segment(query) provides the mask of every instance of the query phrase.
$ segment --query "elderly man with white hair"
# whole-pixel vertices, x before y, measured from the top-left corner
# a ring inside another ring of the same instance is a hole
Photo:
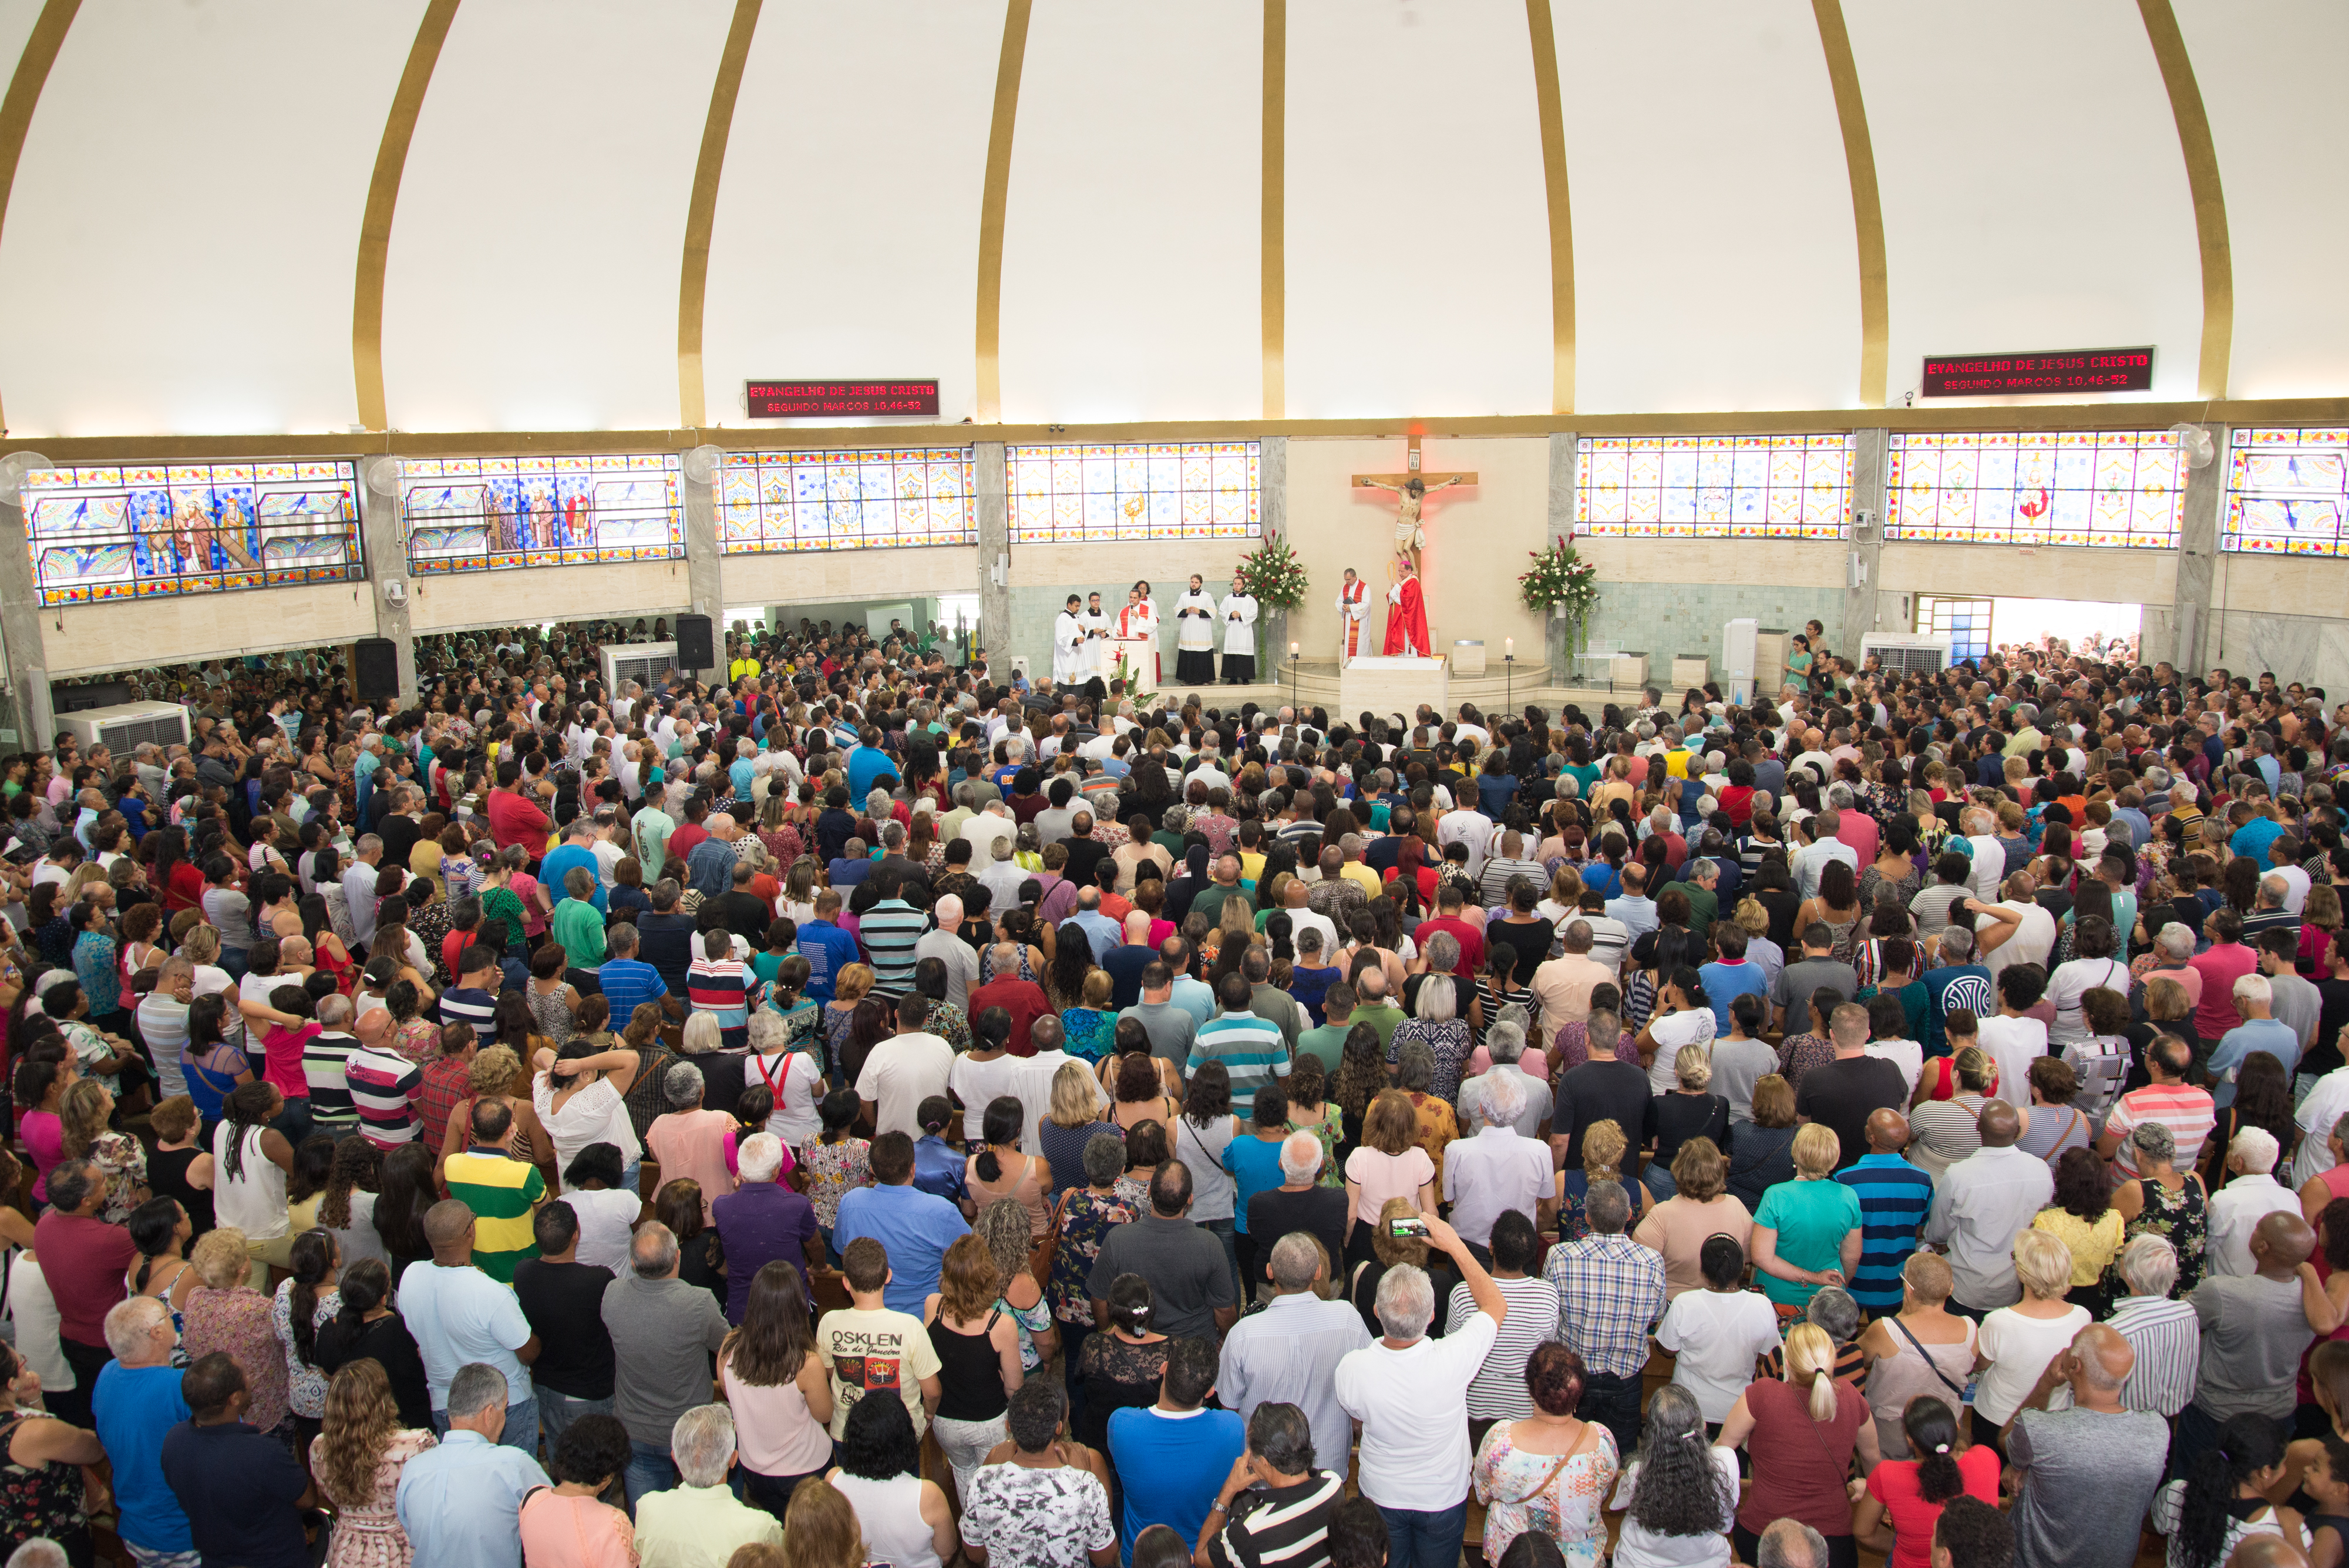
[[[1540,1137],[1543,1125],[1550,1120],[1554,1106],[1554,1095],[1546,1080],[1525,1068],[1523,1061],[1526,1047],[1526,1025],[1506,1015],[1493,1023],[1486,1032],[1485,1046],[1492,1064],[1489,1070],[1464,1080],[1456,1102],[1463,1131],[1473,1136],[1490,1119],[1486,1113],[1483,1094],[1487,1084],[1505,1077],[1514,1080],[1523,1095],[1523,1107],[1514,1120],[1514,1128],[1520,1136],[1530,1138]]]
[[[1421,1215],[1428,1245],[1451,1258],[1479,1312],[1438,1341],[1425,1337],[1437,1306],[1426,1271],[1406,1262],[1387,1268],[1377,1288],[1373,1308],[1384,1334],[1373,1345],[1347,1355],[1339,1364],[1332,1383],[1340,1406],[1361,1423],[1359,1492],[1378,1508],[1389,1529],[1388,1568],[1456,1568],[1462,1546],[1473,1457],[1467,1435],[1466,1390],[1496,1341],[1509,1307],[1500,1288],[1456,1231],[1432,1212]]]
[[[119,1508],[118,1532],[141,1563],[194,1552],[188,1518],[161,1469],[160,1454],[166,1434],[191,1416],[181,1391],[181,1371],[170,1364],[179,1342],[169,1305],[157,1296],[133,1295],[116,1304],[105,1316],[102,1332],[114,1358],[98,1374],[93,1399],[95,1431],[113,1468],[113,1483]]]
[[[1037,875],[1019,865],[1015,858],[1016,837],[1011,833],[988,839],[984,850],[989,863],[978,873],[978,881],[990,892],[990,908],[999,910],[1011,909],[1019,906],[1020,886]],[[975,857],[980,852],[975,847]]]
[[[969,990],[978,983],[978,961],[974,950],[958,934],[965,917],[965,906],[958,895],[947,894],[936,898],[933,911],[936,923],[916,941],[914,955],[916,965],[923,959],[937,958],[945,967],[947,981],[946,1001],[967,1013]]]
[[[1009,806],[999,799],[986,802],[975,815],[961,826],[959,836],[974,845],[974,861],[994,858],[988,846],[999,843],[1008,846],[1016,836],[1018,826]]]
[[[740,1547],[754,1544],[781,1547],[781,1524],[771,1512],[736,1500],[727,1483],[737,1449],[736,1428],[729,1407],[715,1403],[697,1406],[675,1421],[669,1451],[680,1481],[677,1488],[643,1494],[636,1501],[635,1542],[641,1568],[721,1568]]]
[[[1276,1293],[1264,1311],[1242,1318],[1225,1338],[1216,1391],[1224,1403],[1247,1421],[1263,1404],[1291,1404],[1301,1409],[1311,1426],[1317,1466],[1333,1469],[1350,1452],[1353,1438],[1352,1419],[1336,1394],[1335,1374],[1341,1360],[1372,1343],[1358,1311],[1343,1297],[1324,1301],[1314,1289],[1339,1264],[1307,1233],[1290,1231],[1271,1246],[1267,1268]]]
[[[1444,1151],[1444,1189],[1454,1226],[1480,1256],[1487,1260],[1493,1226],[1504,1212],[1517,1211],[1538,1227],[1554,1202],[1554,1167],[1547,1143],[1521,1134],[1516,1124],[1525,1112],[1527,1095],[1521,1075],[1512,1072],[1485,1075],[1478,1096],[1484,1124],[1474,1137],[1456,1141]]]
[[[2200,1321],[2191,1303],[2172,1298],[2179,1268],[2175,1246],[2165,1237],[2147,1231],[2131,1240],[2117,1257],[2116,1268],[2129,1293],[2116,1300],[2106,1322],[2132,1346],[2137,1359],[2119,1394],[2122,1407],[2173,1418],[2193,1398],[2200,1364]]]
[[[1322,1146],[1315,1134],[1302,1130],[1290,1133],[1279,1146],[1278,1158],[1283,1180],[1280,1186],[1259,1190],[1249,1198],[1247,1217],[1249,1236],[1280,1238],[1301,1232],[1318,1239],[1330,1258],[1333,1271],[1342,1256],[1350,1215],[1344,1189],[1317,1184],[1324,1160]],[[1260,1251],[1258,1256],[1264,1259],[1268,1274],[1268,1254]],[[1250,1281],[1252,1293],[1262,1282]]]
[[[2259,1272],[2251,1250],[2251,1239],[2260,1221],[2271,1212],[2302,1213],[2297,1193],[2277,1180],[2272,1173],[2281,1152],[2277,1138],[2263,1128],[2245,1127],[2237,1131],[2228,1148],[2226,1166],[2230,1175],[2225,1186],[2210,1194],[2208,1205],[2208,1229],[2205,1252],[2207,1271],[2212,1274],[2246,1276]]]

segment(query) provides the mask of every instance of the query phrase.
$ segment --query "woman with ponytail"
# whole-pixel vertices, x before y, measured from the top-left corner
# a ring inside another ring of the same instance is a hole
[[[1929,1568],[1932,1538],[1943,1505],[1962,1493],[1997,1506],[2002,1466],[1997,1451],[1985,1445],[1969,1446],[1963,1441],[1956,1415],[1942,1398],[1921,1394],[1909,1401],[1900,1422],[1910,1459],[1887,1459],[1868,1475],[1866,1494],[1854,1505],[1853,1533],[1859,1546],[1888,1555],[1888,1568]]]
[[[2276,1535],[2297,1548],[2305,1542],[2299,1513],[2270,1503],[2265,1494],[2275,1489],[2285,1471],[2285,1448],[2276,1422],[2252,1412],[2231,1417],[2221,1428],[2218,1442],[2189,1461],[2184,1479],[2168,1482],[2156,1493],[2150,1517],[2153,1529],[2168,1537],[2167,1568],[2220,1568],[2245,1538],[2256,1535]]]
[[[351,1362],[371,1359],[384,1369],[405,1427],[431,1429],[431,1411],[428,1379],[419,1351],[409,1329],[391,1304],[391,1274],[382,1260],[369,1258],[355,1261],[339,1280],[336,1312],[316,1328],[313,1361],[318,1371],[331,1377]]]
[[[1828,1568],[1857,1568],[1857,1550],[1845,1481],[1856,1449],[1866,1469],[1873,1469],[1880,1458],[1875,1429],[1863,1396],[1834,1376],[1836,1346],[1825,1329],[1807,1322],[1792,1329],[1785,1341],[1784,1381],[1758,1380],[1748,1386],[1722,1425],[1717,1442],[1723,1449],[1745,1446],[1752,1464],[1752,1482],[1737,1512],[1733,1538],[1741,1562],[1756,1563],[1760,1532],[1775,1520],[1791,1517],[1818,1531],[1828,1544]]]
[[[1016,1199],[1030,1216],[1032,1240],[1041,1241],[1051,1222],[1052,1206],[1045,1195],[1050,1184],[1050,1172],[1041,1158],[1021,1153],[1019,1148],[1025,1125],[1025,1108],[1019,1097],[1004,1094],[988,1103],[982,1122],[984,1147],[969,1158],[965,1180],[972,1203],[979,1210],[1001,1199]]]
[[[294,1237],[289,1246],[290,1277],[278,1284],[273,1300],[272,1318],[285,1352],[288,1379],[288,1401],[295,1418],[301,1449],[316,1435],[326,1414],[328,1391],[327,1375],[317,1364],[317,1331],[339,1314],[341,1303],[336,1282],[341,1257],[329,1231],[313,1227]]]

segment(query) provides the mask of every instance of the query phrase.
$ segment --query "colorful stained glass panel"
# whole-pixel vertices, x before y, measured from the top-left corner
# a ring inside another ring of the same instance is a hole
[[[2219,545],[2222,551],[2332,556],[2349,555],[2349,429],[2329,428],[2237,428],[2231,434],[2225,519]]]
[[[719,534],[722,553],[740,554],[975,543],[975,474],[969,448],[729,452],[724,460],[719,486]]]
[[[2184,472],[2174,436],[2168,431],[1894,432],[1889,436],[1886,539],[2150,548],[2176,548],[2182,510]]]
[[[411,570],[438,573],[684,557],[679,457],[674,453],[406,460],[400,483],[403,524]]]
[[[1847,533],[1855,438],[1847,434],[1585,438],[1578,442],[1577,526],[1583,533],[1604,535],[1834,538]]]
[[[36,592],[42,605],[60,605],[357,579],[364,575],[355,463],[342,460],[275,460],[253,462],[67,467],[33,472],[25,480],[24,499]]]
[[[1019,544],[1200,537],[1257,537],[1261,533],[1260,446],[1257,441],[1008,447],[1007,457],[1012,536]]]

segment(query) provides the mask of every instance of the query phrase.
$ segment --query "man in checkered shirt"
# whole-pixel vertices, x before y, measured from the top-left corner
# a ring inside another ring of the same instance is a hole
[[[1624,1234],[1630,1212],[1629,1197],[1619,1181],[1595,1181],[1589,1187],[1585,1205],[1591,1234],[1551,1249],[1542,1272],[1558,1296],[1561,1337],[1584,1361],[1589,1381],[1579,1414],[1605,1424],[1615,1437],[1619,1453],[1635,1453],[1641,1430],[1641,1378],[1649,1355],[1649,1333],[1666,1309],[1663,1257]]]

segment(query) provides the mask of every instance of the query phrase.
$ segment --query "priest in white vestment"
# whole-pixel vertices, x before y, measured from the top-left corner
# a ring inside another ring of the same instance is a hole
[[[1188,590],[1178,598],[1174,611],[1177,623],[1177,682],[1187,687],[1214,683],[1216,676],[1214,652],[1218,618],[1215,598],[1203,590],[1203,577],[1196,573],[1190,576]]]
[[[1257,599],[1248,592],[1243,576],[1236,573],[1232,580],[1232,592],[1223,600],[1219,612],[1224,632],[1222,674],[1224,684],[1251,684],[1256,678],[1255,628],[1259,613]]]
[[[1130,675],[1154,689],[1161,680],[1157,645],[1158,616],[1148,581],[1137,581],[1130,590],[1128,601],[1116,618],[1115,636],[1127,659]]]

